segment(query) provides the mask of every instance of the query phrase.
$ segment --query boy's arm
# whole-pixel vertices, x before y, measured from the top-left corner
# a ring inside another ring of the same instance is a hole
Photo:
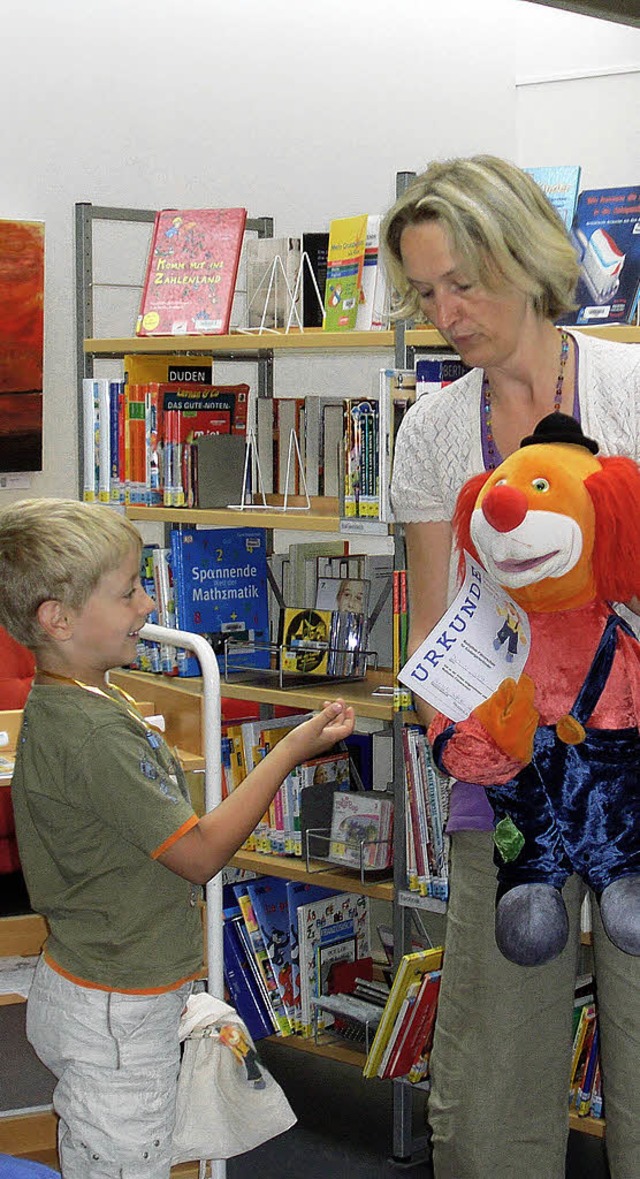
[[[354,710],[341,700],[325,704],[324,710],[288,733],[231,794],[157,858],[172,871],[194,883],[203,884],[218,873],[246,840],[264,814],[286,776],[299,762],[322,755],[352,732],[354,723]]]

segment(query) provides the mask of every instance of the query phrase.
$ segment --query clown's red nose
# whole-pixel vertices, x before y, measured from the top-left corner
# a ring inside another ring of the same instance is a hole
[[[496,530],[500,532],[508,532],[516,528],[525,518],[528,508],[528,503],[525,494],[518,488],[505,485],[495,485],[482,500],[481,509],[489,524]]]

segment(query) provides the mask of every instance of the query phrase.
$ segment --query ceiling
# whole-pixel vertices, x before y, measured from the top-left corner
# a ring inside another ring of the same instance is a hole
[[[640,27],[640,0],[528,0],[531,2],[612,21],[629,25]]]

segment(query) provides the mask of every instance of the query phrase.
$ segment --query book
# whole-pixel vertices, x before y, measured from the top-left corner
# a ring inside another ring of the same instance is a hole
[[[523,168],[525,172],[532,176],[562,219],[566,229],[570,231],[573,221],[578,195],[581,172],[581,167],[577,165],[560,165],[558,166],[539,166]]]
[[[344,517],[359,517],[379,519],[380,504],[379,487],[379,402],[371,398],[344,399],[344,492],[342,513]]]
[[[341,612],[350,611],[368,615],[370,583],[366,579],[356,578],[350,578],[318,577],[314,605],[316,609],[336,610]]]
[[[339,893],[326,899],[299,905],[297,909],[300,979],[301,1033],[308,1038],[312,1033],[312,1011],[311,998],[320,994],[321,978],[327,977],[322,968],[339,961],[347,961],[370,956],[369,901],[367,897],[348,893]],[[325,1023],[321,1015],[320,1026]]]
[[[635,321],[640,295],[640,186],[586,190],[580,193],[571,232],[580,264],[580,275],[576,296],[578,309],[561,319],[565,324],[630,323]]]
[[[428,1061],[436,1018],[441,972],[437,970],[426,973],[418,985],[414,1001],[407,1012],[386,1062],[380,1065],[378,1075],[385,1079],[406,1076],[420,1063],[421,1070]]]
[[[202,436],[236,435],[245,440],[249,386],[245,384],[227,386],[182,384],[176,383],[148,383],[144,387],[157,404],[159,445],[162,451],[161,498],[165,506],[204,506],[199,504],[198,441]]]
[[[293,770],[287,781],[291,791],[291,803],[293,815],[293,836],[290,850],[294,855],[322,858],[327,854],[333,807],[333,795],[335,791],[349,792],[350,786],[350,774],[349,753],[344,750],[302,763]]]
[[[322,327],[323,319],[323,305],[327,274],[329,235],[327,230],[317,232],[305,232],[302,236],[302,277],[303,327]]]
[[[415,369],[415,396],[418,398],[426,394],[438,392],[463,376],[471,370],[459,357],[448,353],[433,353],[417,359]]]
[[[416,369],[389,368],[380,370],[379,391],[378,461],[379,465],[379,519],[392,522],[393,516],[389,493],[395,441],[401,420],[416,398],[418,384],[417,369],[422,361],[416,361]]]
[[[335,862],[357,868],[380,869],[389,867],[392,862],[393,798],[370,792],[359,793],[355,792],[344,793],[334,793],[329,850],[329,858]]]
[[[254,914],[259,926],[272,965],[273,971],[286,1013],[293,1027],[295,1022],[295,1006],[293,993],[291,943],[289,928],[289,912],[286,879],[272,876],[262,876],[253,881],[246,882]]]
[[[364,732],[357,729],[345,740],[350,759],[357,774],[358,788],[363,790],[386,791],[393,787],[393,736],[391,728],[387,727]]]
[[[355,328],[358,310],[367,234],[367,214],[352,217],[335,219],[330,222],[324,306],[325,310],[324,329],[328,331],[341,331]]]
[[[241,911],[254,955],[267,990],[270,1004],[276,1019],[279,1034],[285,1036],[290,1035],[293,1029],[284,1005],[271,959],[261,930],[255,915],[249,890],[251,881],[231,885]]]
[[[152,383],[178,385],[199,388],[213,385],[213,362],[211,357],[203,356],[196,357],[178,353],[167,354],[133,353],[124,355],[123,359],[125,383],[138,384]]]
[[[317,903],[336,895],[336,891],[303,880],[287,880],[286,885],[289,919],[289,935],[292,970],[292,986],[293,1004],[295,1013],[294,1026],[296,1031],[300,1031],[301,1023],[300,976],[298,926],[297,910],[300,906],[313,903]]]
[[[228,333],[237,274],[247,216],[245,208],[225,209],[165,209],[156,213],[136,330],[137,336],[224,334]]]
[[[275,1029],[261,993],[255,984],[247,952],[238,932],[237,923],[225,916],[223,928],[224,976],[232,1004],[245,1023],[254,1041],[258,1040],[273,1033]]]
[[[361,279],[360,298],[357,311],[355,326],[356,330],[381,330],[388,327],[390,310],[389,297],[385,273],[379,257],[381,216],[372,214],[367,217],[365,251]]]
[[[247,297],[246,327],[264,329],[284,329],[291,322],[295,322],[295,311],[291,309],[293,303],[298,310],[301,301],[300,296],[295,298],[296,281],[300,265],[301,242],[299,237],[256,238],[248,237],[245,246]]]
[[[213,648],[222,669],[224,665],[225,640],[232,638],[237,645],[233,649],[233,666],[269,667],[266,556],[266,532],[262,529],[232,528],[227,529],[176,527],[171,529],[170,544],[178,628],[204,636]],[[200,675],[199,664],[195,656],[179,650],[178,655],[179,674],[185,676]]]
[[[381,1019],[364,1066],[363,1073],[365,1077],[376,1076],[388,1040],[399,1012],[411,986],[420,981],[427,972],[442,970],[443,948],[431,948],[404,954],[399,963]]]

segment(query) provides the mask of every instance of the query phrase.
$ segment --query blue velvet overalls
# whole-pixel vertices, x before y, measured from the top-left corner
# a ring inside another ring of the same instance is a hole
[[[535,732],[533,761],[507,784],[486,789],[497,822],[508,816],[524,837],[524,845],[514,860],[505,863],[497,848],[495,854],[501,893],[521,883],[546,882],[560,889],[572,873],[576,871],[598,896],[614,879],[640,871],[640,737],[637,727],[617,730],[589,729],[587,725],[606,684],[615,657],[618,628],[634,637],[631,629],[621,617],[612,613],[608,618],[592,664],[569,714],[585,728],[585,741],[572,746],[559,740],[554,724],[542,726]]]
[[[507,783],[486,788],[495,816],[495,824],[513,824],[524,840],[516,855],[513,849],[508,860],[495,848],[500,895],[520,884],[542,881],[561,889],[570,875],[576,871],[598,896],[615,879],[640,871],[640,737],[637,727],[614,730],[586,728],[606,683],[615,657],[618,628],[635,638],[631,629],[622,618],[613,612],[608,618],[589,671],[569,714],[585,728],[586,739],[577,745],[567,745],[558,738],[554,724],[541,726],[535,731],[533,761]],[[434,755],[437,765],[454,730],[452,725],[435,740]]]

